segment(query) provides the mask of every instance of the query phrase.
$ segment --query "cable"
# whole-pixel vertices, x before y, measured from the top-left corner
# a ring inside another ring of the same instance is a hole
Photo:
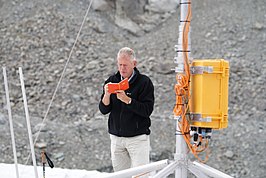
[[[68,58],[61,75],[54,92],[52,96],[51,100],[48,106],[48,108],[46,112],[43,120],[41,124],[40,128],[37,133],[36,137],[34,141],[34,145],[35,145],[40,133],[42,128],[43,128],[44,123],[46,120],[52,104],[59,87],[63,78],[69,62],[72,55],[74,49],[79,37],[84,24],[87,17],[92,4],[93,0],[91,0],[86,12],[79,30],[74,43],[70,52]],[[30,155],[29,155],[26,161],[25,165],[27,165]]]
[[[185,72],[183,73],[178,73],[176,76],[177,83],[175,86],[176,99],[176,103],[174,109],[174,114],[177,116],[181,116],[181,119],[178,124],[181,133],[177,135],[182,135],[189,149],[196,158],[201,162],[206,162],[208,158],[208,152],[206,152],[206,155],[205,160],[200,159],[198,155],[198,153],[205,151],[208,147],[208,141],[207,139],[204,143],[201,136],[201,144],[199,145],[192,145],[190,141],[191,137],[189,133],[190,131],[190,125],[188,120],[189,114],[187,114],[189,110],[190,100],[190,89],[189,85],[190,79],[190,68],[188,54],[190,51],[188,48],[189,42],[188,40],[189,30],[191,19],[191,1],[186,2],[181,4],[187,4],[188,10],[187,8],[187,12],[186,19],[179,22],[184,22],[182,38],[182,50],[178,50],[177,52],[182,52]]]

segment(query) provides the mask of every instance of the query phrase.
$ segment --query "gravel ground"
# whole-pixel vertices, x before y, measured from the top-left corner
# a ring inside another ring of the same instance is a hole
[[[124,46],[129,46],[135,49],[139,62],[139,69],[144,73],[150,76],[154,83],[156,98],[155,109],[152,115],[151,154],[152,161],[168,158],[172,160],[175,147],[175,120],[171,119],[175,96],[173,89],[175,82],[175,75],[171,69],[174,68],[173,58],[175,54],[173,45],[177,44],[180,8],[175,12],[160,14],[149,12],[140,15],[140,19],[146,19],[137,23],[141,30],[135,33],[119,27],[114,21],[115,11],[112,7],[105,11],[99,11],[91,10],[87,18],[63,79],[38,139],[36,147],[36,156],[40,165],[40,153],[42,145],[46,145],[48,153],[54,162],[56,167],[104,171],[111,172],[110,150],[109,146],[110,142],[107,131],[107,117],[100,114],[98,110],[98,104],[103,82],[110,74],[116,71],[115,58],[117,51]],[[234,177],[251,178],[263,178],[266,174],[266,157],[264,153],[266,148],[265,130],[266,104],[266,62],[266,1],[260,0],[202,0],[192,2],[192,21],[191,25],[192,57],[197,59],[214,58],[224,58],[230,62],[229,100],[229,128],[218,131],[214,131],[210,147],[211,152],[207,164]],[[24,164],[30,151],[26,127],[20,83],[17,69],[21,65],[24,75],[30,116],[33,134],[36,136],[70,52],[88,5],[87,1],[60,0],[54,1],[28,0],[14,1],[0,0],[0,65],[7,67],[13,118],[19,163]],[[0,86],[0,144],[0,162],[12,163],[12,147],[10,141],[10,134],[6,107],[4,85]],[[4,83],[1,75],[0,82]],[[191,160],[196,159],[191,156]]]

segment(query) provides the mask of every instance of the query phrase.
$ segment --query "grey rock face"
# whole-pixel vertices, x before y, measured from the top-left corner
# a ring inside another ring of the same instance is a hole
[[[151,160],[155,161],[168,158],[172,160],[175,149],[175,127],[176,121],[172,119],[175,100],[174,84],[176,84],[175,73],[173,73],[175,52],[174,47],[177,43],[179,33],[178,29],[180,13],[179,9],[175,12],[157,13],[148,9],[149,1],[113,1],[106,0],[103,6],[108,5],[107,10],[95,9],[90,11],[67,67],[65,74],[57,92],[37,141],[35,158],[39,159],[41,150],[46,147],[46,151],[54,162],[56,167],[91,170],[112,171],[110,156],[110,142],[107,129],[107,116],[102,115],[98,109],[98,104],[102,90],[104,80],[116,71],[116,53],[122,46],[129,46],[136,50],[139,71],[150,76],[155,86],[155,107],[152,115],[151,152]],[[250,1],[246,0],[222,1],[207,0],[205,1],[192,1],[191,44],[191,56],[196,59],[224,58],[230,62],[229,101],[229,128],[214,131],[210,145],[210,152],[207,164],[235,177],[248,178],[265,177],[265,149],[266,87],[266,66],[265,62],[266,54],[265,17],[266,6],[264,1]],[[0,66],[7,66],[12,112],[19,163],[24,164],[30,151],[18,71],[20,65],[23,69],[33,136],[35,138],[43,119],[65,65],[88,6],[88,1],[60,0],[56,1],[28,0],[0,0]],[[0,76],[0,162],[12,163],[13,157],[6,106],[2,74]],[[189,154],[191,161],[196,159]],[[120,18],[122,22],[116,21],[116,17]],[[115,6],[119,2],[120,9]],[[132,30],[127,28],[132,24]],[[129,7],[135,7],[129,11]],[[36,160],[40,166],[40,160]]]

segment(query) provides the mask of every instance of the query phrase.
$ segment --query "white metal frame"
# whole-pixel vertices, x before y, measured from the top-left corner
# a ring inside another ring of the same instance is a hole
[[[32,157],[33,167],[34,165],[35,178],[38,178],[37,166],[36,161],[34,147],[32,136],[30,121],[29,113],[28,108],[26,94],[23,76],[22,68],[20,66],[19,68],[19,72],[21,87],[24,105],[25,114],[28,132],[29,142],[30,142],[30,146]],[[8,83],[7,76],[6,67],[1,68],[3,69],[4,82],[6,95],[6,100],[8,112],[10,127],[11,136],[12,142],[13,154],[14,158],[14,162],[16,170],[16,177],[19,178],[18,164],[17,160],[16,147],[14,133],[12,117],[10,101],[9,94]]]
[[[33,166],[34,166],[35,178],[38,178],[37,166],[36,162],[34,146],[32,136],[32,134],[30,122],[29,113],[28,109],[27,100],[25,88],[23,74],[22,69],[23,68],[19,67],[19,73],[20,77],[21,87],[23,98],[25,114],[26,118],[28,133],[30,145],[31,152],[32,156]]]
[[[15,142],[14,130],[12,118],[11,106],[10,101],[9,94],[9,90],[7,76],[6,67],[1,68],[3,69],[3,73],[5,89],[6,97],[6,101],[8,113],[9,121],[10,130],[12,143],[13,154],[15,167],[16,173],[16,177],[19,178],[18,164],[17,159],[16,145]]]

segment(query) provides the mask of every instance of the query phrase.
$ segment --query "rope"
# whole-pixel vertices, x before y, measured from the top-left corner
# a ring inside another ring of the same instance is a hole
[[[56,87],[56,88],[52,96],[52,98],[49,104],[48,108],[46,112],[43,120],[41,124],[41,126],[37,133],[36,137],[34,141],[34,145],[35,145],[40,133],[42,128],[43,128],[43,125],[46,120],[52,104],[59,87],[63,78],[69,62],[72,55],[74,49],[79,37],[84,24],[87,17],[92,4],[93,0],[91,0],[86,12],[79,30],[74,43],[70,52],[68,58],[61,75]],[[26,161],[25,165],[27,165],[30,155],[29,155]]]

